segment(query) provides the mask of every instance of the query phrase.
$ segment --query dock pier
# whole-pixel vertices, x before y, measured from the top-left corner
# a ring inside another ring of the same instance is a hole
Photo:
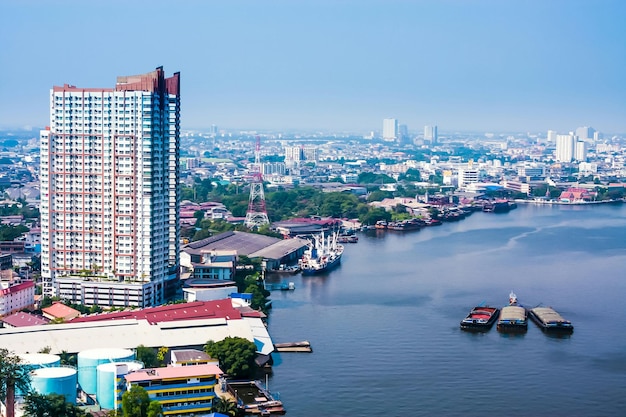
[[[310,353],[312,352],[312,348],[309,341],[299,341],[301,342],[278,343],[273,345],[277,352],[303,352]]]

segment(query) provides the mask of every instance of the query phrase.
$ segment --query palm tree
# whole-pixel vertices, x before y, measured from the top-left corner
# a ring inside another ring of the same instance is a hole
[[[216,396],[213,403],[212,410],[214,412],[228,415],[234,417],[237,413],[238,409],[237,408],[237,404],[231,399],[223,397]]]
[[[30,392],[30,376],[29,369],[21,363],[21,358],[4,348],[0,348],[0,400],[4,401],[6,405],[6,413],[7,417],[14,417],[14,412],[15,390],[16,388],[25,393]]]

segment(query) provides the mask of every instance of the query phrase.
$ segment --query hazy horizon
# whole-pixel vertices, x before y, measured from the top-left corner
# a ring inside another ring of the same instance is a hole
[[[113,88],[117,76],[145,73],[163,65],[166,75],[181,72],[182,129],[191,130],[211,127],[245,130],[361,132],[381,131],[383,118],[393,117],[413,131],[422,131],[424,125],[438,125],[441,132],[545,132],[549,129],[564,133],[586,125],[605,133],[626,133],[626,28],[626,2],[614,0],[587,1],[567,0],[513,2],[448,0],[430,1],[387,0],[303,1],[274,0],[188,1],[177,3],[162,1],[57,1],[7,0],[0,2],[0,58],[4,64],[0,87],[5,99],[0,102],[0,127],[44,126],[49,123],[49,90],[55,85],[71,84],[81,87]]]

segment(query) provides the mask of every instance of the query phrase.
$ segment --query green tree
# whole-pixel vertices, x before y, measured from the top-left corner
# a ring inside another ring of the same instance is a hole
[[[212,411],[213,412],[224,414],[233,417],[237,414],[237,405],[234,401],[229,398],[223,397],[216,397],[213,402]]]
[[[169,351],[168,347],[163,346],[159,348],[157,353],[156,356],[157,361],[159,362],[160,366],[164,366],[166,357]]]
[[[390,213],[385,210],[381,208],[371,208],[364,214],[359,215],[359,219],[362,224],[369,225],[374,225],[377,221],[382,220],[390,221],[392,217],[391,213]]]
[[[147,411],[147,417],[158,417],[162,416],[163,412],[162,407],[159,401],[153,400],[149,403]]]
[[[218,342],[208,341],[203,350],[212,357],[218,359],[221,369],[231,377],[236,379],[241,378],[247,378],[252,375],[254,368],[254,360],[256,353],[256,345],[245,338],[235,337],[228,337]]]
[[[16,388],[23,392],[30,392],[30,376],[29,369],[21,364],[21,358],[4,348],[0,348],[0,400],[6,404],[6,413],[7,417],[14,417],[14,412],[15,390]]]
[[[154,349],[143,345],[139,345],[136,349],[136,356],[137,360],[142,362],[146,368],[152,368],[158,366],[157,357]]]
[[[76,366],[77,364],[77,360],[76,355],[73,355],[64,350],[62,351],[61,351],[59,355],[60,357],[60,361],[62,365]]]
[[[65,396],[58,394],[41,395],[36,393],[32,393],[25,396],[24,410],[24,414],[29,417],[83,417],[92,416],[74,404],[67,402]]]
[[[24,233],[29,231],[28,227],[21,225],[16,226],[6,225],[2,225],[0,228],[0,241],[12,241],[20,236]]]
[[[147,392],[143,387],[136,385],[132,385],[132,387],[122,395],[122,409],[123,417],[147,417],[148,408],[150,404],[149,396]]]
[[[388,191],[377,190],[372,192],[368,195],[367,201],[370,202],[377,201],[381,201],[386,198],[392,198],[393,194],[392,193]]]

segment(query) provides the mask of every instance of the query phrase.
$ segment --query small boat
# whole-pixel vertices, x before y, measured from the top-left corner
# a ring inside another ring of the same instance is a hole
[[[529,310],[529,314],[531,318],[543,331],[553,333],[573,333],[574,328],[571,322],[565,319],[551,307],[536,307]]]
[[[498,316],[499,309],[494,307],[482,306],[478,306],[473,308],[467,316],[460,323],[461,329],[468,330],[489,330],[495,322]]]
[[[374,226],[377,229],[387,229],[388,224],[387,223],[385,220],[380,220],[376,222]]]
[[[484,204],[483,208],[483,212],[489,212],[498,213],[507,212],[517,206],[513,207],[507,200],[497,200],[495,201],[489,201]]]
[[[516,293],[511,292],[509,296],[509,305],[502,308],[497,323],[497,330],[504,333],[515,332],[526,332],[528,327],[527,320],[527,314],[526,309],[518,304]]]
[[[276,269],[269,270],[266,272],[270,273],[277,274],[295,274],[301,271],[301,269],[299,265],[288,265],[282,264]]]
[[[411,220],[406,220],[395,222],[390,222],[387,226],[388,230],[401,231],[407,231],[418,230],[423,227],[424,223],[416,219],[409,219]]]
[[[354,235],[339,235],[338,239],[336,240],[340,243],[358,243],[358,236]]]

